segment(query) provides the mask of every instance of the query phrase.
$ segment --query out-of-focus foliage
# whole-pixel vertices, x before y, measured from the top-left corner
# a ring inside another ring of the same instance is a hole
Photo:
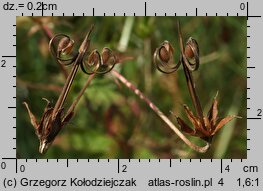
[[[170,111],[188,121],[181,105],[185,103],[193,109],[182,69],[172,74],[168,75],[158,72],[151,61],[154,50],[165,40],[169,40],[175,48],[175,60],[178,60],[178,42],[176,21],[180,18],[184,40],[191,36],[198,40],[201,56],[201,64],[199,70],[193,74],[197,89],[205,114],[218,90],[219,92],[219,114],[223,117],[230,114],[242,116],[244,118],[235,120],[226,126],[214,137],[211,149],[206,154],[201,154],[192,150],[169,129],[152,110],[131,91],[121,84],[116,83],[116,79],[110,74],[96,76],[78,105],[73,119],[60,133],[51,147],[45,155],[39,155],[38,150],[38,141],[25,108],[21,103],[26,100],[35,114],[40,119],[46,103],[41,98],[45,97],[55,103],[65,79],[55,60],[51,56],[48,50],[48,40],[37,23],[29,17],[17,17],[17,158],[24,158],[246,158],[246,38],[246,19],[242,17],[51,17],[37,18],[46,24],[54,33],[63,33],[72,37],[78,46],[92,23],[96,25],[92,35],[91,47],[99,50],[106,46],[116,51],[125,50],[122,54],[130,56],[134,59],[118,65],[116,69],[143,92],[177,125],[175,118]],[[67,108],[81,88],[88,76],[79,71],[65,105]],[[203,141],[196,138],[189,137],[195,144],[204,145]],[[124,41],[120,41],[121,37],[127,40],[128,44]],[[66,67],[70,71],[71,66]],[[120,47],[120,42],[124,43]]]

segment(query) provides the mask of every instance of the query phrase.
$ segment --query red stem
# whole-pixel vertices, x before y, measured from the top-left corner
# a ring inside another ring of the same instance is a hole
[[[132,91],[152,109],[168,126],[184,141],[187,145],[193,149],[198,152],[204,153],[205,152],[209,149],[210,145],[209,143],[206,143],[206,145],[202,147],[197,146],[184,136],[181,132],[166,116],[155,104],[151,102],[149,98],[148,98],[137,88],[123,76],[115,70],[113,69],[111,73],[116,77],[128,88]]]

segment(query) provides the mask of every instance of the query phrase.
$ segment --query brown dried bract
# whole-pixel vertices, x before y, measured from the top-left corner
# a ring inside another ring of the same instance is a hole
[[[191,122],[194,127],[194,129],[190,128],[180,117],[177,117],[178,124],[180,125],[182,131],[192,136],[199,137],[204,140],[208,142],[211,142],[214,135],[225,125],[233,119],[236,118],[241,118],[241,117],[233,115],[228,116],[222,119],[218,120],[218,105],[217,96],[215,96],[211,107],[206,117],[205,115],[203,119],[204,121],[204,127],[201,122],[201,121],[198,117],[194,116],[193,112],[190,110],[188,106],[184,105],[184,107],[186,114],[188,118]]]

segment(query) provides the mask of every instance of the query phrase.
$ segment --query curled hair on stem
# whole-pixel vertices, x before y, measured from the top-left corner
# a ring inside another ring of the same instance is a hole
[[[178,60],[177,64],[174,63],[174,49],[170,43],[166,40],[157,48],[154,54],[154,63],[157,69],[163,73],[169,74],[175,72],[180,67],[181,63],[181,59]]]
[[[49,45],[49,49],[54,58],[61,64],[66,65],[71,65],[75,63],[80,66],[83,72],[88,75],[95,74],[104,74],[110,72],[113,68],[116,63],[117,63],[117,59],[110,48],[106,47],[103,48],[101,53],[96,49],[90,52],[89,49],[90,41],[89,37],[92,30],[93,30],[93,26],[92,26],[84,41],[82,43],[78,51],[74,51],[74,42],[68,35],[62,34],[57,34],[50,40]]]
[[[101,54],[99,52],[97,49],[93,50],[91,53],[86,56],[84,56],[84,58],[80,66],[83,72],[90,75],[91,74],[95,73],[98,74],[104,74],[111,71],[114,67],[114,66],[117,62],[117,58],[116,57],[113,53],[112,50],[106,47],[104,47]]]
[[[76,58],[77,54],[77,52],[73,52],[74,42],[68,35],[62,34],[58,34],[51,38],[51,39],[49,43],[49,49],[54,58],[61,64],[65,65],[69,65],[73,63]]]
[[[174,72],[177,71],[180,66],[182,62],[186,66],[189,71],[196,71],[199,67],[199,47],[197,41],[191,37],[188,39],[185,46],[183,44],[181,32],[180,28],[180,24],[178,22],[178,31],[180,50],[180,55],[176,64],[174,61],[174,49],[170,42],[166,40],[155,50],[153,60],[154,58],[154,63],[157,69],[163,73],[169,74]]]

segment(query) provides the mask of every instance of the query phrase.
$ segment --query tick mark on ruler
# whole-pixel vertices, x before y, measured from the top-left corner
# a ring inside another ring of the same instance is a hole
[[[1,159],[6,160],[13,160],[17,158],[10,158],[12,157],[9,158],[5,157]]]
[[[248,120],[255,120],[262,119],[260,117],[247,117]]]
[[[117,172],[120,173],[119,168],[120,164],[119,163],[119,159],[117,159],[118,163],[117,161]]]
[[[145,17],[147,13],[147,3],[145,1]]]
[[[250,18],[261,18],[261,16],[247,16]]]
[[[18,161],[16,157],[15,161],[16,159],[16,173],[18,173]]]
[[[2,56],[2,58],[15,58],[17,56]]]
[[[223,173],[223,160],[221,158],[220,163],[220,172]]]

